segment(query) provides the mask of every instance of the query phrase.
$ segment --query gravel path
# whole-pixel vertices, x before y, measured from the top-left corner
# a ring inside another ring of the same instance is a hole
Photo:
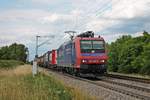
[[[48,74],[52,75],[52,76],[61,81],[68,86],[71,87],[77,88],[77,89],[81,90],[81,91],[86,93],[97,98],[97,100],[104,100],[102,99],[107,100],[140,100],[120,93],[107,89],[103,88],[104,87],[97,86],[93,84],[79,80],[70,78],[71,77],[66,76],[50,71],[45,70],[41,69]]]

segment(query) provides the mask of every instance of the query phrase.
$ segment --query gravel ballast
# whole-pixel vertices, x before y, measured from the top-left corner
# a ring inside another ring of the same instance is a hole
[[[59,80],[60,81],[61,81],[66,85],[70,87],[77,88],[79,90],[81,90],[81,92],[85,92],[86,94],[90,94],[89,95],[97,98],[97,100],[104,100],[102,99],[107,100],[139,100],[139,99],[131,97],[132,96],[125,95],[121,93],[115,92],[115,91],[104,88],[90,83],[76,79],[74,79],[68,76],[62,75],[64,74],[59,73],[44,69],[44,71],[42,68],[42,72],[43,71]]]

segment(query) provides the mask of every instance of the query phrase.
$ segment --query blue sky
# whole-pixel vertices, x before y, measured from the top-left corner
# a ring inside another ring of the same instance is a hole
[[[39,49],[39,56],[45,52],[54,48],[58,48],[63,42],[69,40],[68,35],[65,34],[64,31],[71,30],[77,31],[76,35],[84,31],[91,30],[98,34],[103,36],[107,42],[111,42],[116,40],[118,38],[123,35],[130,34],[133,36],[139,36],[143,30],[150,32],[150,0],[0,0],[0,47],[5,45],[9,45],[15,42],[25,44],[29,48],[30,52],[30,59],[33,59],[35,52],[35,35],[54,35],[56,38],[50,38],[50,44],[44,45]],[[45,39],[40,39],[41,43]]]

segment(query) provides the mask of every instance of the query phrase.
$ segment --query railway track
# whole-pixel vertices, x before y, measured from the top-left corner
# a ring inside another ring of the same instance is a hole
[[[125,87],[123,86],[127,87],[127,83],[126,85],[124,84],[117,83],[111,82],[109,80],[109,82],[105,80],[104,82],[104,80],[96,81],[92,81],[88,79],[81,78],[69,75],[69,77],[71,77],[75,79],[82,80],[80,81],[85,81],[92,84],[103,87],[107,89],[115,91],[123,94],[128,95],[132,97],[134,97],[138,99],[145,100],[150,100],[150,95],[146,94],[145,96],[142,92],[144,92],[142,91],[146,92],[150,90],[147,90],[144,88],[133,86],[128,86],[128,88],[130,87],[131,89],[131,87],[138,90],[143,90],[139,93],[138,93],[134,91],[130,91],[127,89],[123,89],[118,87],[119,86],[114,86],[115,83],[115,85],[119,85],[123,87]],[[108,83],[110,84],[107,84]]]
[[[103,87],[107,89],[109,89],[123,94],[136,98],[143,100],[150,100],[150,96],[149,91],[150,91],[150,90],[145,88],[133,86],[131,85],[130,87],[128,84],[116,83],[112,81],[105,81],[107,80],[103,81],[105,80],[95,81],[91,81],[91,80],[78,77],[73,76],[71,75],[66,75],[75,79],[77,79],[83,81],[85,81],[92,84]],[[137,91],[141,90],[139,91],[141,92],[137,92],[129,90],[128,89],[129,88],[131,88]],[[122,89],[122,87],[128,87],[127,89],[126,89]],[[116,86],[113,85],[117,85],[122,86],[120,87]],[[144,94],[146,93],[141,93],[143,92],[148,92],[148,93]]]
[[[139,78],[135,77],[127,76],[112,74],[105,74],[106,77],[110,77],[115,78],[127,80],[139,82],[146,83],[150,84],[150,79]]]
[[[99,78],[95,80],[88,79],[74,76],[70,75],[71,74],[57,72],[57,74],[63,75],[67,77],[71,77],[71,78],[86,82],[93,84],[97,86],[103,87],[103,88],[111,90],[116,92],[121,93],[125,95],[127,95],[138,99],[145,100],[150,100],[150,89],[149,89],[142,87],[131,85],[125,83],[121,83],[112,81],[105,79],[99,79]],[[56,71],[52,71],[55,72],[56,74]]]
[[[101,80],[103,81],[109,83],[118,85],[123,86],[128,88],[137,89],[137,90],[145,92],[150,93],[150,89],[148,88],[146,88],[142,86],[133,85],[125,83],[120,82],[116,82],[110,79],[105,79],[107,78]]]

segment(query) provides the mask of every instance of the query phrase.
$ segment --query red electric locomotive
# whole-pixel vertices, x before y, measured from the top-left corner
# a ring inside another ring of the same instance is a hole
[[[88,74],[92,73],[93,74],[102,74],[106,72],[107,67],[106,65],[108,57],[107,54],[105,46],[105,42],[103,38],[99,36],[100,37],[94,37],[94,33],[92,31],[88,31],[86,32],[76,36],[74,39],[67,42],[60,46],[60,47],[57,51],[57,56],[58,54],[57,61],[58,59],[57,67],[58,65],[60,69],[61,68],[66,71],[69,72],[78,74],[79,73]]]

